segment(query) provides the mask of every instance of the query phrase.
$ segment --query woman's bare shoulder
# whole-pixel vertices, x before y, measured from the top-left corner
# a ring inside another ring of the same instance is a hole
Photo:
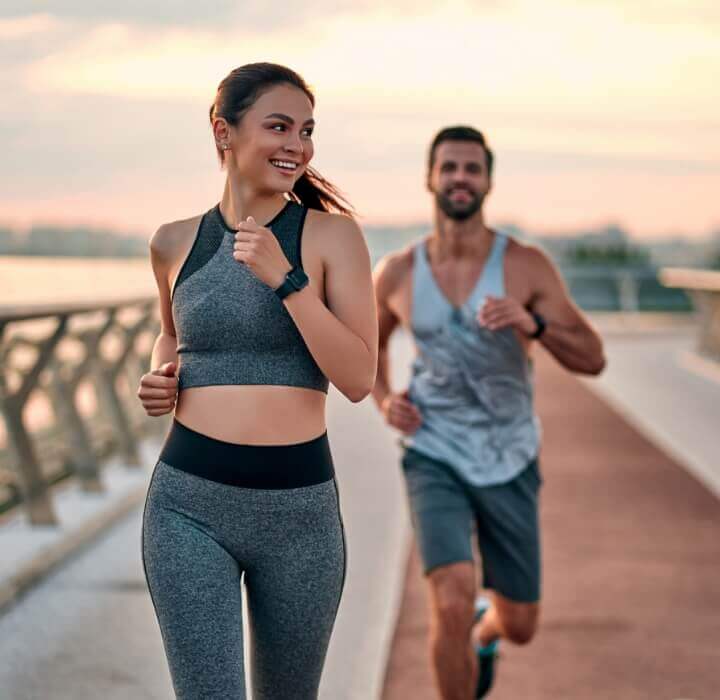
[[[352,217],[345,214],[322,211],[313,209],[309,209],[306,216],[305,231],[317,236],[333,235],[346,236],[355,236],[362,235],[361,229],[357,221]]]
[[[158,261],[171,264],[175,260],[186,255],[194,240],[202,217],[201,214],[189,218],[162,224],[150,238],[149,243],[152,256]]]
[[[343,214],[326,212],[315,210],[309,210],[306,219],[303,236],[305,244],[309,250],[317,252],[323,260],[327,262],[336,258],[352,258],[354,254],[364,257],[368,255],[367,244],[359,223],[353,217]]]

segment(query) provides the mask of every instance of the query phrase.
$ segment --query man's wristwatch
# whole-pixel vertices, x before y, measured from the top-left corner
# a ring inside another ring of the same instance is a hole
[[[537,329],[529,337],[533,339],[538,339],[544,332],[546,328],[547,323],[543,316],[536,312],[530,310],[530,313],[537,325]]]
[[[309,284],[309,279],[305,272],[300,268],[296,266],[287,273],[284,282],[278,288],[274,290],[277,296],[282,299],[295,292],[299,291]]]

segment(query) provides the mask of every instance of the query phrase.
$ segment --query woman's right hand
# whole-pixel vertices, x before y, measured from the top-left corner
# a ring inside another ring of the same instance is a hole
[[[168,362],[142,376],[137,394],[148,416],[158,416],[166,414],[172,411],[176,403],[178,388],[178,381],[175,375],[177,368],[176,363]]]
[[[404,391],[406,392],[389,394],[382,402],[381,409],[387,423],[391,426],[399,430],[406,435],[412,435],[419,428],[422,423],[422,417],[420,412],[416,406],[410,401],[408,391]]]

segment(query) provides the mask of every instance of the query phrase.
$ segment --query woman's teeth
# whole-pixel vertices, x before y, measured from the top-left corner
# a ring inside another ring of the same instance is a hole
[[[294,171],[298,168],[296,163],[278,160],[270,160],[271,164],[281,169],[290,171]]]

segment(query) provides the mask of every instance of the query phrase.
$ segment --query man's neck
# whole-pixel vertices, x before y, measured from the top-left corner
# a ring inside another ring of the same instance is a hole
[[[430,254],[439,261],[449,258],[474,257],[483,256],[488,251],[493,239],[493,232],[485,225],[482,210],[478,210],[472,217],[462,221],[452,219],[440,210],[436,208],[435,215],[435,227],[429,241]]]

